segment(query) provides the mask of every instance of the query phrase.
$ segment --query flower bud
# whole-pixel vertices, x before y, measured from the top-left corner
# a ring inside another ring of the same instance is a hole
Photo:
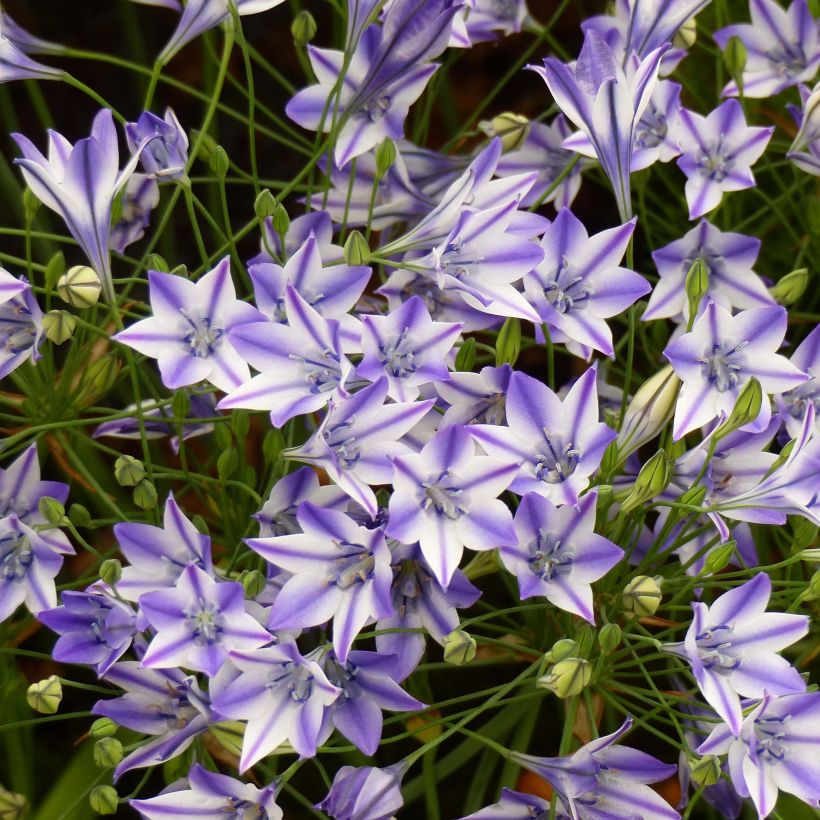
[[[106,737],[97,741],[94,746],[93,752],[94,762],[99,768],[106,769],[115,768],[122,760],[124,756],[122,743],[114,737]]]
[[[703,574],[710,575],[720,571],[726,567],[734,555],[736,545],[733,540],[717,546],[708,553],[705,559],[703,569]]]
[[[577,650],[574,654],[580,657],[588,657],[592,650],[594,644],[595,634],[593,628],[587,623],[583,623],[578,630],[575,636],[575,641],[577,645]]]
[[[65,509],[63,504],[56,499],[44,495],[38,502],[38,508],[40,515],[44,518],[47,523],[59,526],[63,524],[65,520]]]
[[[28,815],[28,800],[24,795],[10,791],[0,785],[0,820],[21,820]]]
[[[306,10],[302,10],[295,17],[291,25],[291,32],[295,45],[300,48],[304,47],[313,40],[317,31],[317,24],[312,14]]]
[[[521,326],[518,318],[510,317],[505,320],[498,335],[496,343],[496,366],[499,367],[505,364],[514,365],[520,353],[521,341]]]
[[[544,675],[537,679],[536,686],[551,691],[560,698],[567,698],[581,693],[590,682],[592,674],[591,664],[586,659],[571,657],[558,662]]]
[[[243,587],[246,599],[254,599],[263,592],[267,585],[267,580],[264,574],[258,570],[245,571],[237,578]]]
[[[120,486],[134,486],[145,477],[145,469],[143,463],[134,457],[129,455],[124,455],[117,458],[114,467],[115,478]]]
[[[154,484],[147,479],[143,479],[135,485],[133,493],[133,499],[135,504],[142,509],[146,510],[156,508],[158,496]]]
[[[41,204],[39,199],[30,188],[26,187],[22,196],[24,214],[26,221],[30,223],[35,217],[39,210]]]
[[[60,250],[51,257],[46,265],[44,273],[46,285],[48,289],[53,290],[56,286],[60,278],[66,272],[66,267],[64,255]]]
[[[551,649],[545,654],[543,659],[545,664],[554,664],[568,657],[578,654],[578,645],[573,639],[561,639],[554,643]]]
[[[707,488],[701,484],[693,487],[688,488],[678,499],[680,503],[685,505],[699,507],[702,505],[707,493]]]
[[[659,450],[642,467],[637,477],[630,493],[621,506],[622,512],[627,513],[644,504],[661,493],[667,486],[671,477],[670,467],[665,451]]]
[[[34,710],[42,714],[53,714],[57,712],[63,696],[62,685],[59,679],[55,674],[47,678],[32,684],[28,688],[26,697],[29,706]]]
[[[644,444],[658,435],[674,414],[680,382],[671,366],[666,366],[640,386],[626,409],[618,437],[615,443],[619,463]]]
[[[689,325],[688,330],[691,330],[691,326],[696,318],[700,304],[704,296],[708,293],[709,287],[709,273],[708,268],[702,258],[698,257],[692,264],[685,278],[685,291],[688,299],[689,315]]]
[[[122,578],[122,573],[123,569],[120,561],[114,558],[104,560],[100,566],[99,574],[102,581],[112,587],[116,586]]]
[[[65,310],[53,310],[46,313],[42,318],[42,322],[47,338],[55,344],[59,345],[72,338],[74,332],[76,328],[76,318]]]
[[[117,791],[112,786],[106,785],[101,785],[92,789],[89,796],[89,802],[93,810],[101,815],[110,815],[114,814],[118,811],[119,799]]]
[[[359,266],[368,264],[371,255],[370,248],[364,236],[357,229],[350,232],[344,247],[344,259],[348,265]]]
[[[460,629],[456,629],[449,633],[444,640],[444,660],[454,665],[464,665],[469,663],[475,658],[476,652],[476,640],[466,632]]]
[[[87,508],[80,504],[74,502],[69,509],[69,518],[72,524],[78,528],[89,528],[91,524],[91,517]]]
[[[170,266],[166,260],[160,255],[156,253],[152,253],[148,255],[146,266],[149,271],[166,272],[170,272]]]
[[[704,787],[714,785],[720,780],[721,774],[721,765],[720,760],[716,755],[710,754],[698,759],[691,759],[689,762],[689,769],[692,782],[698,787]]]
[[[678,30],[672,40],[673,47],[687,50],[693,46],[697,39],[697,25],[694,18],[689,18]]]
[[[455,360],[455,370],[461,372],[471,372],[475,364],[476,354],[476,340],[472,337],[468,337],[462,344],[458,350]]]
[[[620,644],[622,633],[620,626],[614,623],[610,623],[603,626],[599,632],[598,639],[602,654],[608,655]]]
[[[795,517],[791,519],[792,531],[792,550],[800,550],[810,546],[817,539],[820,528],[810,520],[802,517]]]
[[[719,425],[713,436],[716,441],[722,438],[756,420],[760,414],[763,400],[762,388],[758,380],[753,377],[742,388],[727,419]]]
[[[812,601],[820,598],[820,570],[817,570],[810,579],[807,587],[801,594],[800,598],[805,601]]]
[[[283,237],[286,235],[290,227],[291,222],[285,206],[278,202],[273,216],[272,214],[272,225],[277,234]]]
[[[378,176],[383,177],[396,161],[397,152],[395,144],[390,138],[386,138],[383,142],[378,145],[375,151],[376,167]]]
[[[747,61],[747,51],[742,39],[736,36],[731,36],[727,42],[723,55],[724,62],[728,72],[735,82],[741,95],[743,92],[743,86],[742,77]]]
[[[656,612],[660,605],[662,597],[661,586],[662,578],[639,575],[632,579],[623,590],[622,597],[622,604],[625,610],[639,616],[651,616]]]
[[[229,158],[224,148],[220,145],[216,145],[209,157],[209,167],[217,178],[224,179],[229,171],[230,163]]]
[[[254,211],[257,218],[261,220],[268,217],[272,217],[278,208],[278,204],[274,196],[269,189],[265,188],[257,196],[254,203]]]
[[[103,717],[94,721],[90,727],[89,734],[92,738],[101,738],[110,737],[117,733],[119,727],[111,718]]]
[[[790,272],[780,279],[769,291],[776,302],[782,305],[790,305],[798,301],[803,295],[807,287],[809,276],[809,272],[807,268],[800,268]]]
[[[102,286],[97,273],[91,268],[87,266],[73,266],[58,280],[57,290],[61,299],[76,308],[86,308],[92,306],[98,302]]]
[[[77,402],[84,405],[92,404],[97,398],[103,395],[112,387],[118,376],[120,367],[117,355],[110,354],[92,362],[87,368],[78,386],[78,393]]]
[[[530,122],[525,116],[511,112],[505,112],[488,121],[481,121],[478,126],[480,130],[490,138],[497,137],[501,139],[502,148],[505,152],[514,150],[520,147],[526,139],[530,130]]]

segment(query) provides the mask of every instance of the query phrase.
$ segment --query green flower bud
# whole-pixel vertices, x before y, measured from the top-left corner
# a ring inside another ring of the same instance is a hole
[[[291,224],[289,216],[285,207],[279,202],[272,217],[272,225],[277,234],[283,237],[287,234]]]
[[[22,198],[25,218],[29,223],[34,219],[41,205],[40,201],[30,188],[27,187],[23,192]]]
[[[741,95],[743,92],[743,82],[742,78],[747,60],[747,51],[745,45],[741,39],[736,36],[731,36],[727,42],[723,54],[724,63],[730,75],[735,82]]]
[[[229,158],[224,148],[220,145],[216,145],[209,157],[209,166],[216,177],[223,179],[227,176],[230,166]]]
[[[90,793],[89,800],[92,810],[101,815],[110,815],[114,814],[118,811],[119,799],[117,791],[112,786],[106,785],[94,787]]]
[[[96,399],[107,392],[113,385],[119,373],[119,361],[116,355],[111,354],[103,357],[91,363],[85,371],[80,387],[78,398],[78,403],[86,405],[93,403]]]
[[[759,381],[753,377],[742,388],[728,417],[718,428],[715,432],[713,438],[718,440],[724,437],[757,419],[760,414],[763,400],[763,392]]]
[[[139,507],[146,510],[156,508],[158,496],[154,484],[146,479],[142,479],[134,488],[133,495],[133,502]]]
[[[456,355],[455,364],[455,369],[460,372],[471,372],[475,364],[476,354],[476,340],[472,337],[468,337],[461,345]]]
[[[708,268],[702,258],[698,257],[692,264],[685,278],[685,290],[688,299],[689,315],[689,331],[696,316],[702,299],[708,293],[709,287],[709,273]]]
[[[807,587],[800,596],[802,600],[807,601],[817,600],[820,596],[820,570],[817,570],[810,579]]]
[[[217,142],[210,134],[201,132],[196,129],[191,129],[190,134],[190,141],[196,145],[199,140],[199,155],[204,161],[209,161],[211,156],[218,146]]]
[[[630,494],[623,503],[621,508],[625,514],[644,504],[661,493],[667,486],[671,477],[670,467],[665,451],[659,450],[642,467],[636,479]]]
[[[809,270],[806,268],[800,268],[790,272],[780,279],[769,291],[774,300],[782,305],[791,305],[798,301],[803,295],[806,290],[809,278]]]
[[[586,659],[571,657],[558,662],[544,675],[537,679],[536,686],[551,691],[560,698],[567,698],[581,693],[590,682],[592,674],[592,666]]]
[[[91,517],[87,508],[80,504],[75,503],[70,506],[68,515],[71,522],[76,528],[89,528],[91,525]]]
[[[640,386],[627,407],[616,443],[618,460],[623,461],[626,457],[659,434],[669,421],[674,413],[680,384],[680,380],[674,372],[671,366],[666,366]]]
[[[47,338],[55,344],[59,345],[72,338],[74,332],[76,328],[76,318],[65,310],[53,310],[46,313],[42,318],[42,322]]]
[[[123,569],[120,561],[114,558],[104,560],[100,566],[99,574],[102,581],[112,587],[116,586],[122,578],[122,573]]]
[[[129,455],[123,455],[116,459],[114,467],[115,478],[120,486],[127,486],[132,487],[139,483],[146,475],[145,469],[143,463],[139,460]]]
[[[687,50],[693,46],[697,39],[697,25],[694,18],[689,18],[678,30],[671,41],[674,48],[679,48]]]
[[[577,650],[574,654],[583,657],[588,657],[592,650],[595,639],[595,634],[593,628],[588,624],[584,622],[579,628],[575,636],[575,641],[577,645]]]
[[[104,717],[94,721],[90,727],[89,734],[92,738],[102,738],[114,736],[120,727],[110,718]]]
[[[59,679],[55,674],[47,678],[32,684],[28,687],[26,696],[28,704],[32,709],[42,714],[56,714],[63,696],[62,685]]]
[[[731,560],[734,554],[736,545],[733,540],[717,546],[708,553],[704,562],[703,575],[711,575],[724,569]]]
[[[350,232],[344,246],[344,258],[348,265],[356,266],[367,265],[369,261],[371,253],[370,248],[364,236],[357,229]]]
[[[622,632],[620,626],[614,623],[610,623],[603,626],[600,630],[598,636],[599,644],[602,654],[607,655],[611,653],[621,643]]]
[[[639,575],[632,579],[623,590],[622,597],[622,604],[625,610],[639,616],[651,616],[656,612],[660,605],[662,597],[661,586],[662,579],[658,577],[653,578],[645,575]]]
[[[263,592],[267,585],[267,580],[264,574],[258,570],[252,570],[241,573],[238,579],[243,587],[246,599],[254,599]]]
[[[239,464],[239,459],[237,451],[234,447],[230,447],[221,453],[217,460],[217,473],[221,479],[229,479],[235,472]]]
[[[810,546],[817,539],[820,528],[811,521],[802,517],[794,516],[791,518],[792,540],[792,550],[800,550]]]
[[[147,263],[147,269],[159,272],[170,272],[170,267],[167,261],[160,254],[154,253],[148,254]]]
[[[689,764],[689,768],[691,780],[697,787],[714,785],[720,780],[721,774],[721,766],[720,759],[715,755],[710,754],[697,759],[690,759]]]
[[[232,412],[230,424],[237,442],[244,442],[248,434],[250,425],[250,421],[248,412],[243,410],[236,410]]]
[[[496,366],[501,366],[506,363],[507,364],[514,365],[520,353],[521,339],[521,327],[519,318],[509,317],[504,322],[497,338],[496,347]]]
[[[190,397],[185,390],[177,390],[172,398],[171,407],[174,417],[181,420],[186,418],[190,410]]]
[[[46,266],[45,273],[45,277],[46,285],[49,290],[53,290],[56,286],[61,276],[65,273],[66,269],[65,259],[62,252],[58,251],[51,257]]]
[[[579,647],[573,639],[561,639],[554,643],[551,649],[545,654],[543,659],[545,664],[554,664],[568,657],[578,654]]]
[[[97,273],[91,268],[87,266],[73,266],[58,280],[57,290],[61,299],[76,308],[86,308],[92,306],[98,302],[102,287]]]
[[[383,142],[378,145],[375,151],[376,167],[378,176],[383,177],[396,161],[397,151],[395,144],[390,138],[386,138]]]
[[[679,498],[679,502],[686,505],[698,507],[702,505],[708,489],[702,485],[688,488]]]
[[[196,514],[192,516],[191,521],[194,526],[196,530],[202,534],[209,535],[209,528],[204,518],[200,514]]]
[[[487,121],[480,121],[478,128],[490,138],[500,137],[503,151],[505,152],[517,149],[525,142],[530,130],[530,123],[527,117],[511,112],[505,112]]]
[[[464,665],[469,663],[475,658],[476,652],[476,640],[465,631],[460,629],[456,629],[449,633],[444,640],[444,660],[449,663],[455,665]]]
[[[46,522],[58,526],[62,525],[65,520],[65,509],[63,504],[56,499],[45,496],[40,499],[38,505],[39,512]]]
[[[267,432],[263,440],[262,450],[266,465],[274,464],[278,459],[285,445],[285,440],[280,430],[274,429]]]
[[[262,220],[268,217],[272,217],[279,206],[274,196],[269,189],[265,188],[257,195],[254,204],[254,212],[258,219]]]
[[[0,820],[21,820],[28,815],[28,800],[24,795],[9,791],[0,785]]]
[[[317,30],[317,24],[312,14],[306,10],[302,10],[295,17],[291,25],[291,31],[295,45],[300,48],[304,48],[315,37]]]
[[[106,737],[97,741],[94,746],[93,752],[94,762],[99,768],[106,769],[115,768],[122,760],[124,756],[122,743],[114,737]]]

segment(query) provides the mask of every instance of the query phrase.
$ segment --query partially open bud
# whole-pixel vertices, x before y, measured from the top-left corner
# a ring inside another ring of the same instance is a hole
[[[58,345],[63,343],[71,338],[76,328],[76,318],[71,314],[63,310],[53,310],[46,313],[42,319],[43,328],[45,329],[46,337],[53,343]]]
[[[124,455],[117,458],[114,467],[115,478],[120,486],[136,486],[146,475],[143,463],[139,460],[129,455]]]
[[[73,266],[58,280],[57,290],[61,299],[76,308],[86,308],[92,306],[98,302],[102,287],[97,273],[91,268],[87,266]]]
[[[111,769],[116,767],[122,760],[124,756],[122,743],[114,737],[106,737],[97,741],[94,746],[93,755],[95,763],[99,768],[106,769]]]
[[[98,738],[111,737],[117,733],[119,726],[110,718],[105,717],[95,720],[92,724],[89,731],[89,735],[94,738]]]
[[[146,510],[156,508],[158,496],[155,485],[146,479],[143,479],[134,487],[133,496],[134,503],[139,507]]]
[[[52,497],[44,496],[38,501],[38,509],[45,521],[56,526],[63,525],[65,518],[65,509],[62,503]]]
[[[701,302],[704,296],[708,293],[709,287],[709,273],[708,268],[702,258],[698,257],[692,264],[685,278],[685,291],[688,299],[689,319],[688,330],[690,330],[695,319]]]
[[[602,654],[607,655],[611,653],[621,643],[622,630],[616,623],[610,623],[603,626],[599,632],[598,637],[599,644]]]
[[[464,665],[469,663],[475,658],[476,652],[476,640],[464,630],[456,629],[449,633],[444,640],[444,660],[454,665]]]
[[[762,388],[757,378],[751,378],[742,388],[728,417],[717,429],[713,435],[716,440],[720,439],[756,420],[760,414],[763,398]]]
[[[34,710],[42,714],[56,714],[63,696],[62,685],[59,679],[55,674],[47,678],[32,684],[28,688],[26,697],[29,706]]]
[[[674,414],[680,381],[671,366],[666,366],[640,386],[626,409],[620,431],[616,442],[618,463],[622,462],[626,457],[659,434]]]
[[[690,776],[694,784],[699,787],[715,785],[720,780],[721,774],[721,768],[720,759],[715,755],[710,754],[698,759],[689,760],[689,766]]]
[[[96,787],[90,792],[89,801],[92,809],[101,815],[110,815],[114,814],[118,811],[119,799],[117,791],[111,786],[106,785]]]
[[[586,659],[571,657],[558,662],[544,675],[537,679],[536,686],[547,689],[561,698],[566,698],[580,694],[590,682],[592,674],[591,664]]]
[[[798,301],[803,295],[807,287],[809,276],[808,268],[800,268],[790,272],[780,279],[769,291],[774,300],[782,305],[790,305]]]
[[[527,117],[511,112],[505,112],[490,120],[480,121],[478,128],[490,138],[499,137],[501,140],[503,151],[511,151],[520,147],[526,139],[530,130],[530,123]]]
[[[368,264],[370,257],[370,248],[364,236],[357,230],[352,230],[344,245],[344,258],[348,265],[359,266]]]
[[[655,614],[659,607],[662,599],[661,584],[662,579],[658,577],[652,577],[640,575],[632,579],[623,590],[622,597],[622,603],[625,610],[633,613],[638,616],[650,616]]]
[[[10,791],[0,785],[0,820],[21,820],[28,815],[28,800],[24,795]]]
[[[669,482],[671,475],[670,465],[665,452],[661,450],[653,455],[642,467],[637,477],[630,493],[621,506],[622,511],[627,513],[653,499],[665,489]]]
[[[122,578],[123,569],[120,561],[114,558],[104,560],[100,566],[99,574],[102,581],[112,587],[116,586]]]

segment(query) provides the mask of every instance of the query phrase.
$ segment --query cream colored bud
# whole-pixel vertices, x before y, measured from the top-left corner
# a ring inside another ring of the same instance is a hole
[[[491,119],[479,122],[479,128],[490,138],[497,137],[501,139],[503,151],[511,151],[520,147],[526,139],[530,130],[530,122],[525,116],[511,112],[505,112]]]
[[[10,791],[0,785],[0,820],[21,820],[28,815],[28,800],[24,795]]]
[[[622,603],[625,610],[633,613],[638,616],[652,616],[658,609],[662,599],[661,578],[639,575],[632,579],[625,588],[622,594]]]
[[[32,684],[28,688],[26,698],[30,707],[41,714],[53,714],[57,712],[63,696],[62,686],[60,680],[55,674],[47,678]]]
[[[57,290],[61,299],[76,308],[86,308],[92,306],[98,302],[102,288],[100,280],[96,272],[88,266],[73,266],[58,280]]]
[[[626,457],[659,434],[673,416],[681,382],[670,365],[666,366],[640,386],[626,409],[623,422],[616,442],[618,461],[622,462]]]
[[[697,39],[697,26],[694,18],[690,18],[677,31],[672,40],[673,47],[688,50],[693,46]]]
[[[561,698],[567,698],[581,693],[591,681],[592,671],[591,665],[586,659],[571,657],[560,661],[556,664],[544,675],[537,679],[536,686],[547,689]]]
[[[42,323],[45,330],[46,336],[51,342],[58,345],[63,343],[71,338],[76,328],[76,320],[74,316],[63,310],[51,310],[43,316]]]
[[[465,631],[457,629],[449,633],[444,640],[444,660],[449,663],[456,665],[464,665],[470,662],[475,658],[476,652],[476,640]]]

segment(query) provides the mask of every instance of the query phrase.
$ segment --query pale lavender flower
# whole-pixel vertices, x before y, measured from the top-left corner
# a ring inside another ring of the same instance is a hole
[[[500,801],[462,818],[459,820],[547,820],[550,813],[550,801],[532,794],[517,792],[507,788],[502,788]],[[561,820],[561,814],[555,814]]]
[[[148,5],[167,8],[176,11],[181,11],[182,7],[179,0],[131,0],[131,1],[139,4]]]
[[[515,514],[515,527],[518,538],[517,544],[500,548],[500,557],[506,569],[517,576],[521,600],[535,596],[544,596],[555,606],[578,615],[591,623],[595,622],[591,583],[602,577],[623,558],[623,551],[610,541],[594,532],[597,498],[597,491],[591,490],[579,499],[577,507],[569,505],[557,508],[547,499],[535,493],[525,494]]]
[[[333,619],[333,645],[338,658],[344,663],[353,640],[369,619],[387,617],[392,611],[390,596],[391,573],[390,556],[381,528],[369,529],[359,526],[344,512],[316,507],[307,500],[300,504],[296,514],[301,532],[289,535],[247,539],[246,543],[271,564],[292,574],[278,594],[270,611],[268,625],[272,629],[297,629],[322,624]]]
[[[664,318],[688,319],[689,309],[685,286],[686,275],[695,261],[700,258],[707,268],[709,289],[704,299],[713,301],[724,308],[741,310],[773,306],[775,302],[762,280],[752,269],[757,258],[761,243],[759,239],[739,233],[723,232],[704,219],[681,238],[653,252],[652,256],[661,278],[653,290],[647,308],[642,317],[645,321]]]
[[[14,161],[20,166],[27,184],[40,201],[61,216],[70,232],[85,253],[92,267],[101,279],[105,299],[112,301],[114,296],[109,254],[112,210],[115,199],[133,173],[139,158],[139,150],[133,153],[123,169],[119,171],[119,150],[112,112],[104,108],[94,118],[90,137],[79,140],[73,145],[60,134],[50,129],[48,159],[43,155],[28,138],[21,134],[11,134],[25,157]]]
[[[730,414],[740,392],[751,377],[758,379],[764,393],[782,393],[805,382],[809,377],[776,351],[784,339],[787,321],[786,311],[778,306],[743,311],[734,316],[711,300],[690,331],[669,344],[664,353],[682,382],[675,413],[672,436],[676,440],[713,419]],[[758,418],[743,428],[757,433],[767,427],[771,416],[771,404],[764,400]]]
[[[32,526],[47,523],[39,510],[40,498],[51,497],[64,504],[69,496],[69,486],[61,482],[42,480],[36,444],[32,444],[5,469],[0,469],[0,519],[13,514],[24,523]],[[66,540],[64,552],[73,552]],[[57,531],[45,531],[43,535],[52,535]]]
[[[799,168],[805,172],[820,177],[820,83],[811,90],[801,84],[798,88],[802,104],[802,109],[789,105],[788,107],[798,126],[798,131],[786,155]]]
[[[136,122],[126,122],[124,129],[129,150],[135,152],[142,146],[140,160],[145,171],[151,178],[186,180],[185,170],[188,160],[188,138],[172,109],[168,106],[162,119],[148,111],[142,113]]]
[[[303,757],[314,757],[320,737],[326,737],[330,732],[322,727],[328,707],[341,695],[340,690],[331,684],[316,661],[301,655],[294,643],[286,643],[249,652],[231,652],[230,661],[241,673],[224,681],[212,680],[214,708],[230,719],[247,720],[239,768],[240,774],[272,752],[288,739],[296,752]]]
[[[683,108],[680,114],[679,142],[682,154],[676,162],[687,178],[685,189],[690,219],[695,219],[711,211],[719,205],[724,193],[746,189],[757,185],[751,167],[763,154],[775,127],[748,127],[741,104],[736,99],[728,99],[705,117]]]
[[[323,262],[341,262],[343,258],[343,248],[333,243],[333,222],[327,209],[297,216],[290,223],[284,239],[284,246],[280,235],[274,230],[271,216],[265,219],[262,226],[263,237],[260,241],[260,252],[247,262],[249,266],[258,264],[287,260],[301,248],[312,235],[315,239]]]
[[[698,748],[698,754],[727,754],[732,783],[740,796],[751,798],[760,818],[766,818],[774,808],[780,791],[792,794],[816,809],[820,803],[820,757],[816,754],[818,721],[820,721],[820,692],[779,696],[772,693],[766,694],[758,705],[744,718],[739,736],[735,736],[726,725],[717,726],[706,740]]]
[[[25,277],[16,278],[4,270],[0,268],[0,379],[4,378],[18,367],[27,361],[35,363],[42,357],[39,348],[44,336],[42,321],[42,313],[30,285]]]
[[[168,788],[153,798],[130,800],[129,804],[146,820],[161,820],[181,816],[194,816],[199,820],[238,820],[242,818],[264,820],[284,820],[283,810],[275,803],[276,789],[272,784],[260,790],[251,784],[242,782],[222,774],[209,771],[199,764],[195,764],[187,776],[187,788]]]
[[[147,356],[157,359],[164,384],[172,390],[207,380],[217,388],[227,392],[248,381],[250,374],[248,366],[232,344],[229,331],[242,325],[259,321],[261,315],[255,308],[237,299],[230,273],[230,258],[226,256],[214,269],[194,283],[180,275],[149,271],[149,294],[153,315],[116,334],[113,338]]]
[[[749,0],[751,22],[730,25],[714,33],[713,38],[723,50],[730,38],[737,37],[743,42],[747,55],[742,78],[742,96],[754,98],[768,98],[799,82],[812,82],[820,65],[820,38],[817,21],[810,10],[806,0],[793,0],[786,10],[773,0]],[[723,90],[723,96],[737,96],[739,91],[733,79]]]
[[[150,214],[159,203],[160,196],[159,187],[156,181],[147,175],[139,174],[133,174],[126,184],[121,201],[121,211],[119,219],[112,226],[109,241],[110,249],[118,253],[122,253],[126,247],[142,238],[146,229],[150,223]]]
[[[599,421],[597,386],[597,368],[593,365],[574,384],[563,401],[543,383],[520,372],[512,373],[506,404],[507,426],[473,425],[467,429],[490,455],[515,461],[520,467],[509,488],[520,496],[533,491],[549,498],[556,504],[576,504],[581,493],[588,487],[590,477],[598,467],[606,447],[616,436],[615,431]]]
[[[0,19],[0,84],[11,81],[28,79],[39,80],[61,80],[65,76],[62,70],[52,68],[30,58],[26,52],[39,50],[45,53],[58,53],[63,51],[62,47],[32,38],[4,13]],[[35,43],[43,44],[39,49],[29,47]]]
[[[806,683],[787,660],[776,654],[802,637],[808,632],[809,618],[803,615],[765,612],[771,592],[771,582],[766,574],[760,573],[748,582],[721,595],[709,606],[700,602],[692,602],[693,620],[683,642],[663,645],[666,650],[683,658],[690,664],[693,675],[705,699],[736,735],[740,733],[743,720],[740,697],[760,698],[767,694],[786,694],[805,691]]]
[[[21,26],[4,11],[0,9],[0,28],[3,37],[7,39],[18,49],[26,54],[44,54],[61,55],[66,52],[66,47],[60,44],[42,39],[32,34]]]
[[[329,793],[317,807],[335,820],[390,820],[403,805],[401,792],[401,781],[407,767],[403,761],[383,768],[344,766],[337,771]]]
[[[485,366],[478,373],[470,372],[451,372],[449,380],[435,383],[435,390],[448,406],[439,424],[440,429],[453,425],[488,424],[502,424],[505,420],[506,395],[513,370],[508,364],[500,367]]]
[[[498,35],[505,36],[520,32],[529,14],[525,0],[468,0],[461,11],[455,16],[449,46],[457,48],[468,48],[477,43],[496,39]]]
[[[814,434],[820,433],[818,417],[820,410],[820,326],[817,326],[801,343],[790,358],[791,363],[810,377],[807,381],[789,391],[776,395],[775,400],[780,416],[784,422],[790,438],[798,438],[809,404],[814,407],[815,423]]]
[[[614,354],[611,330],[605,320],[622,312],[651,289],[643,277],[631,270],[619,266],[634,230],[635,220],[589,237],[583,223],[567,209],[562,209],[541,240],[544,258],[524,279],[525,294],[539,315],[540,321],[548,325],[550,331],[558,331],[565,337],[579,344],[610,356]]]
[[[662,44],[645,54],[639,62],[621,65],[610,47],[597,31],[590,29],[585,34],[584,44],[576,64],[571,67],[554,58],[545,58],[544,67],[531,67],[542,76],[561,111],[589,138],[598,160],[611,183],[622,220],[626,222],[632,215],[630,184],[630,172],[636,128],[648,104],[656,82],[661,58],[665,49]]]
[[[395,457],[394,491],[390,499],[387,535],[409,545],[418,541],[422,552],[440,583],[445,586],[449,583],[466,547],[473,550],[488,550],[517,541],[511,515],[507,505],[496,497],[507,488],[518,470],[518,465],[510,459],[476,455],[475,446],[467,427],[451,426],[437,433],[420,453]]]

